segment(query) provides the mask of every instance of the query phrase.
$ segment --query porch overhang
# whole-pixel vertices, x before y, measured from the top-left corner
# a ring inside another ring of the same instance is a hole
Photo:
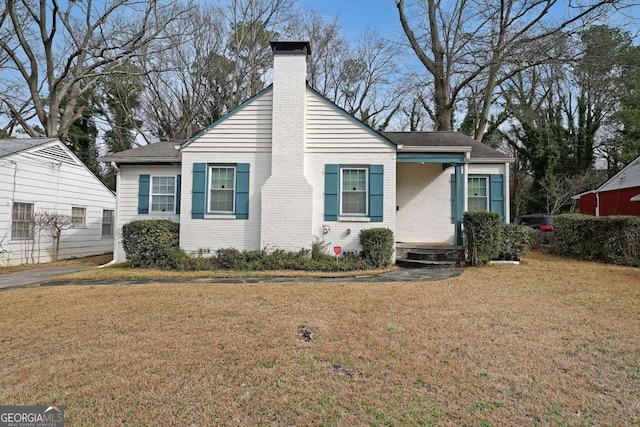
[[[465,152],[441,152],[437,153],[411,152],[401,153],[397,153],[397,163],[465,163]]]
[[[410,146],[398,145],[397,163],[432,163],[455,164],[462,164],[469,160],[471,146]]]

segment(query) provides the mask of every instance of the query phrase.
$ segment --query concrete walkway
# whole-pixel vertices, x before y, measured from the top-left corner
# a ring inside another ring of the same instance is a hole
[[[323,278],[305,277],[261,277],[231,278],[167,279],[97,280],[63,281],[56,281],[55,277],[70,273],[93,268],[88,266],[65,266],[36,269],[6,274],[0,274],[0,290],[17,287],[38,286],[85,285],[127,285],[151,283],[178,283],[243,284],[302,282],[326,282],[330,283],[347,282],[400,282],[433,281],[443,280],[461,275],[464,269],[452,267],[431,269],[425,268],[418,269],[406,268],[399,268],[394,271],[377,275],[372,275],[349,277]]]
[[[65,266],[63,267],[54,267],[35,269],[6,274],[0,274],[0,290],[8,288],[21,287],[40,284],[48,281],[58,276],[92,268],[87,266]]]
[[[306,282],[342,283],[347,282],[401,282],[434,281],[443,280],[461,275],[464,269],[453,267],[431,269],[427,268],[414,269],[410,268],[399,268],[395,271],[376,275],[328,278],[300,277],[267,277],[203,278],[176,279],[176,278],[158,279],[98,280],[66,281],[50,281],[42,283],[42,286],[87,285],[130,285],[152,283],[183,283],[212,284],[244,284]]]

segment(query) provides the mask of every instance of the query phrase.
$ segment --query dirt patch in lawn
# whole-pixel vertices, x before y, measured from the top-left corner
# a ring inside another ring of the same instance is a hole
[[[55,267],[75,266],[75,265],[88,267],[104,265],[113,259],[112,254],[108,252],[108,254],[64,260],[50,263],[44,263],[24,265],[14,266],[0,267],[0,275],[24,271],[41,269]]]
[[[67,425],[456,425],[635,425],[640,423],[640,270],[532,254],[519,266],[500,266],[469,270],[461,277],[440,282],[404,283],[313,283],[242,285],[211,285],[73,286],[15,289],[0,293],[0,358],[0,401],[6,404],[58,404],[66,406]]]

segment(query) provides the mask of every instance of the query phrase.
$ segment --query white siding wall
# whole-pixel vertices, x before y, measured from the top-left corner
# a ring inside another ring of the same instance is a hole
[[[272,93],[268,91],[239,110],[184,148],[182,154],[182,196],[180,244],[184,250],[194,252],[200,249],[208,249],[212,252],[217,249],[234,247],[240,250],[256,250],[261,248],[260,238],[261,188],[271,173],[271,115]],[[211,218],[197,219],[191,218],[193,163],[250,163],[249,204],[249,220]]]
[[[143,166],[121,165],[119,173],[119,186],[117,190],[118,198],[118,212],[117,225],[115,234],[116,238],[114,253],[114,258],[119,262],[125,262],[126,256],[122,244],[122,226],[127,223],[137,220],[154,219],[169,219],[178,223],[180,216],[175,214],[161,214],[157,213],[143,214],[138,214],[138,197],[139,175],[143,174],[147,174],[151,176],[175,176],[181,173],[180,166]],[[182,177],[182,192],[184,192],[184,176]],[[184,212],[184,207],[181,207],[181,212]]]
[[[359,232],[364,229],[379,227],[387,227],[396,233],[396,217],[395,213],[396,193],[395,177],[396,173],[396,148],[371,131],[367,129],[308,89],[307,94],[307,148],[305,158],[305,174],[313,189],[313,235],[328,244],[330,252],[332,246],[341,246],[345,251],[361,249],[359,242]],[[345,222],[324,220],[324,164],[344,164],[367,165],[380,164],[384,166],[384,203],[383,222]],[[327,234],[323,234],[323,225],[329,226],[330,230]]]
[[[397,182],[397,202],[399,209],[397,213],[397,241],[404,242],[427,242],[431,243],[444,242],[453,244],[455,233],[454,225],[451,221],[451,193],[450,180],[455,168],[449,168],[443,172],[441,164],[437,163],[423,165],[416,163],[403,163],[398,165]]]
[[[0,265],[16,265],[28,262],[50,262],[53,251],[53,240],[48,232],[42,231],[36,234],[34,241],[12,241],[11,236],[12,202],[33,203],[35,213],[42,211],[57,212],[70,216],[72,207],[81,207],[86,209],[86,228],[73,228],[63,231],[60,243],[59,259],[105,253],[113,251],[113,238],[102,238],[102,213],[104,209],[115,210],[115,196],[89,171],[81,164],[54,161],[44,155],[34,153],[45,146],[35,148],[0,159]],[[25,258],[27,249],[33,249],[33,257]],[[60,142],[54,141],[46,146],[62,146]]]
[[[600,192],[640,186],[640,158],[637,158],[615,176],[603,185]]]

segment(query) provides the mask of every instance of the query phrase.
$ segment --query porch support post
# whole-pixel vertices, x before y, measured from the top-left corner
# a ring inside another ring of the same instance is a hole
[[[462,217],[464,209],[464,204],[465,194],[464,190],[465,186],[463,180],[463,164],[456,162],[455,169],[456,196],[455,219],[455,244],[459,246],[463,245],[462,226]]]

